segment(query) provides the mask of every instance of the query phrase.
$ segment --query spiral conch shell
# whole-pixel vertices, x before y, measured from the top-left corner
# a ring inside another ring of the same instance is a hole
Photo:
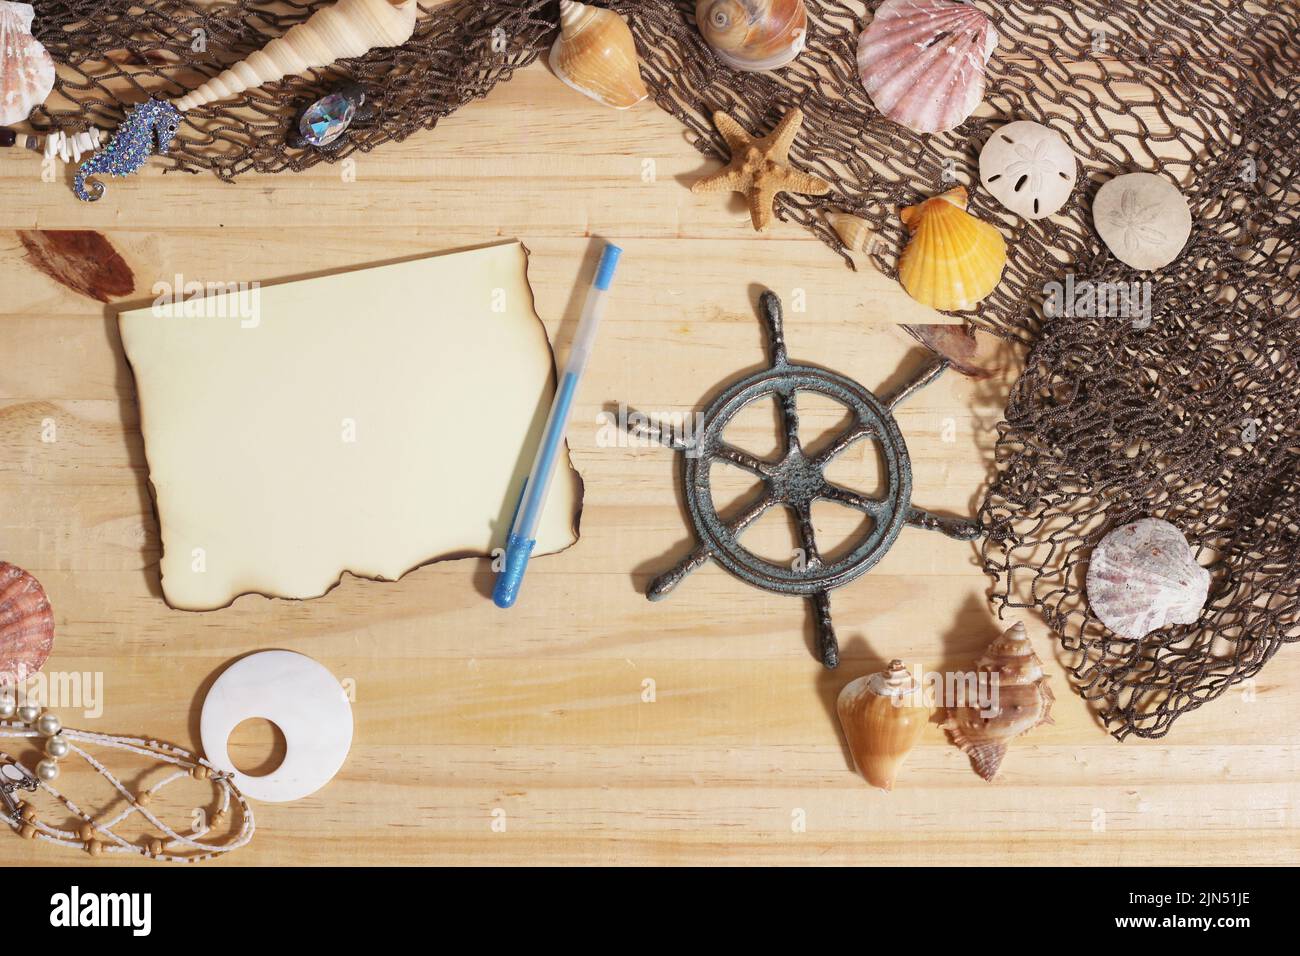
[[[24,681],[43,666],[53,646],[54,632],[54,617],[50,604],[40,583],[29,573],[9,563],[0,561],[0,687]]]
[[[917,742],[929,718],[929,708],[920,704],[921,689],[900,660],[893,660],[886,671],[859,678],[846,685],[837,697],[837,712],[857,769],[870,784],[886,791],[892,791],[898,770],[904,759]]]
[[[626,22],[613,11],[569,0],[560,0],[560,33],[550,51],[549,64],[559,79],[572,88],[603,104],[620,110],[630,108],[648,97],[649,93],[640,75],[639,62],[632,33]]]
[[[774,70],[787,65],[806,48],[808,27],[807,11],[803,0],[699,0],[696,7],[696,21],[703,37],[718,58],[733,69],[754,72]]]
[[[861,80],[874,105],[888,118],[918,133],[935,133],[950,130],[964,122],[982,101],[986,86],[985,65],[1000,39],[986,14],[973,5],[953,0],[886,0],[876,11],[873,21],[860,37],[857,60]]]
[[[829,212],[826,220],[848,250],[856,252],[868,252],[876,238],[871,226],[865,219],[848,213]]]
[[[34,9],[31,4],[0,0],[0,126],[23,122],[27,119],[32,109],[44,102],[53,88],[56,73],[53,61],[44,46],[32,36],[31,27],[34,17]]]
[[[183,112],[193,108],[234,96],[246,90],[332,63],[341,58],[361,56],[373,49],[401,45],[413,35],[417,11],[416,0],[340,0],[335,4],[316,11],[306,21],[291,28],[284,36],[271,40],[266,46],[175,101],[174,105]]]
[[[999,282],[1006,262],[1006,242],[997,228],[966,213],[968,198],[964,187],[959,186],[919,204],[901,209],[900,216],[912,235],[898,262],[899,279],[905,290],[917,301],[940,310],[969,310],[990,294]]]
[[[1022,623],[1017,622],[991,643],[977,663],[977,672],[987,676],[989,692],[987,701],[968,701],[961,706],[949,708],[943,727],[953,743],[969,756],[974,770],[982,779],[991,780],[997,774],[1010,741],[1045,723],[1052,723],[1050,711],[1054,698],[1040,660],[1033,650]]]
[[[1176,526],[1162,519],[1146,518],[1117,528],[1106,535],[1092,552],[1086,577],[1087,596],[1091,609],[1104,624],[1120,636],[1137,640],[1154,631],[1172,624],[1192,624],[1198,619],[1206,601],[1210,582],[1210,573],[1198,564],[1186,538]]]

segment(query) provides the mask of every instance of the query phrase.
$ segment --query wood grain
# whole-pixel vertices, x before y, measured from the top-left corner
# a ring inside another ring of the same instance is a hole
[[[694,196],[684,186],[712,164],[690,149],[677,125],[650,105],[622,114],[594,107],[536,66],[428,132],[356,159],[348,182],[337,165],[228,185],[209,177],[158,174],[112,183],[99,205],[77,204],[63,180],[44,184],[36,157],[6,155],[0,165],[0,357],[0,555],[42,579],[58,614],[53,673],[102,675],[101,717],[62,709],[66,724],[197,744],[197,715],[206,687],[233,658],[268,646],[295,649],[321,660],[355,693],[356,738],[348,764],[326,789],[296,804],[259,806],[254,844],[216,865],[303,863],[1061,863],[1102,865],[1291,862],[1298,849],[1300,658],[1284,650],[1252,684],[1182,719],[1168,739],[1116,743],[1067,688],[1048,633],[1036,618],[1026,622],[1057,687],[1056,722],[1015,745],[997,782],[985,785],[932,726],[889,795],[869,789],[849,769],[832,708],[841,685],[896,656],[934,668],[965,666],[996,632],[975,547],[911,529],[872,573],[832,596],[845,662],[828,674],[811,657],[812,626],[804,602],[752,590],[710,566],[657,606],[642,597],[646,582],[690,547],[673,454],[661,448],[607,447],[596,418],[610,403],[689,413],[719,385],[766,360],[753,302],[764,285],[786,298],[791,357],[837,369],[884,393],[919,369],[926,353],[893,322],[940,321],[870,269],[855,274],[820,243],[786,223],[758,238],[738,197]],[[201,615],[169,610],[158,595],[158,542],[132,384],[112,320],[117,308],[148,303],[156,281],[273,281],[517,236],[529,247],[537,306],[561,352],[571,335],[596,236],[615,238],[628,249],[610,311],[567,436],[587,490],[579,545],[533,565],[519,606],[506,614],[491,606],[488,563],[469,559],[425,567],[390,585],[350,579],[311,603],[242,597],[230,609]],[[993,438],[1017,359],[986,340],[980,357],[998,371],[983,383],[950,374],[903,407],[899,418],[913,457],[918,505],[969,515],[990,473]],[[106,235],[136,275],[136,292],[105,306],[56,283],[25,263],[17,229],[94,229]],[[3,837],[3,863],[91,863],[85,854]],[[60,783],[92,805],[111,806],[90,773],[69,767]],[[256,729],[241,737],[239,761],[254,767],[273,743]],[[729,436],[760,451],[772,439],[760,414]],[[834,410],[806,409],[810,431],[834,430]],[[191,790],[164,806],[185,817],[205,791]],[[860,451],[845,463],[869,483],[869,462]],[[780,550],[782,529],[770,528],[762,544]]]

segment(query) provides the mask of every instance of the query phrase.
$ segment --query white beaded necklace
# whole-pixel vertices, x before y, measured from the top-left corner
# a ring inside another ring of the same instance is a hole
[[[21,836],[85,850],[95,857],[102,853],[133,854],[164,861],[193,863],[211,859],[242,847],[250,841],[255,830],[253,812],[228,773],[220,772],[204,759],[181,748],[154,740],[103,734],[61,727],[58,717],[33,705],[14,706],[12,698],[0,698],[0,738],[44,740],[45,757],[37,763],[35,775],[27,771],[11,756],[0,748],[0,819]],[[148,808],[153,796],[173,782],[186,777],[209,780],[217,790],[218,812],[203,827],[187,835],[175,831]],[[58,761],[70,753],[79,756],[109,782],[126,801],[127,807],[110,819],[97,821],[51,785],[59,774]],[[112,772],[78,744],[100,746],[145,756],[180,768],[139,794],[132,794]],[[59,829],[40,820],[34,807],[14,797],[16,790],[33,791],[44,790],[82,822],[77,831]],[[137,812],[162,835],[150,838],[143,844],[131,843],[113,829]],[[200,839],[228,821],[232,807],[238,808],[242,823],[237,833],[222,843],[205,843]]]

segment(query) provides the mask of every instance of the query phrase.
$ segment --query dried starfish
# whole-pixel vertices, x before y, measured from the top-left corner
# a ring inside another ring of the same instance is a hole
[[[786,114],[774,132],[763,138],[752,137],[737,121],[722,111],[715,112],[712,120],[730,147],[731,160],[724,168],[697,181],[691,188],[695,193],[724,191],[744,193],[749,205],[753,226],[759,232],[767,231],[774,218],[774,203],[778,193],[785,192],[809,195],[825,195],[832,187],[825,180],[789,167],[788,153],[803,121],[802,110],[795,108]]]

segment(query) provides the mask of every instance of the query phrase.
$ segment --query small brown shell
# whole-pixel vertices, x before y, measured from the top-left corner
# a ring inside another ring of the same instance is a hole
[[[41,669],[51,652],[54,635],[54,621],[52,609],[41,585],[31,574],[9,563],[0,561],[0,687],[24,680]]]
[[[1009,742],[1042,724],[1051,722],[1050,711],[1054,698],[1040,660],[1033,650],[1022,623],[1017,622],[991,643],[977,663],[977,671],[988,676],[991,687],[996,680],[996,694],[984,709],[978,703],[949,708],[943,727],[953,743],[970,757],[973,768],[984,780],[992,780],[999,770]]]
[[[886,671],[855,679],[842,689],[837,700],[837,712],[857,769],[870,784],[886,791],[892,791],[898,770],[904,759],[917,742],[929,718],[930,708],[913,704],[920,699],[920,688],[900,660],[893,660]]]
[[[848,250],[856,252],[867,252],[875,235],[869,223],[860,217],[848,213],[830,212],[827,216],[827,221]]]

